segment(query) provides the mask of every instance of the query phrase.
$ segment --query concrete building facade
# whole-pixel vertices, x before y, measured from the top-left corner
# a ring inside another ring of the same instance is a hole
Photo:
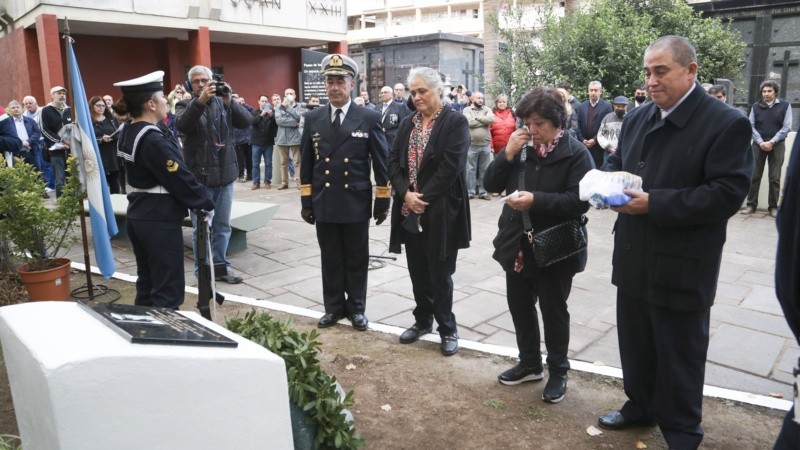
[[[4,80],[0,85],[0,104],[32,93],[42,105],[49,101],[49,88],[56,85],[66,86],[66,69],[63,36],[68,24],[88,95],[120,94],[112,83],[157,70],[165,70],[165,91],[185,80],[187,68],[197,64],[203,64],[224,75],[227,82],[251,104],[255,104],[259,93],[281,92],[288,87],[299,89],[300,49],[311,47],[321,47],[331,52],[347,53],[346,34],[347,18],[345,0],[292,1],[278,0],[42,0],[35,1],[0,0],[0,71]]]

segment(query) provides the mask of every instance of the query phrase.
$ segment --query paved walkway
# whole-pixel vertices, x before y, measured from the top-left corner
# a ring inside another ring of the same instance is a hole
[[[787,400],[792,398],[791,371],[800,351],[784,319],[774,293],[774,268],[776,237],[774,221],[764,211],[751,216],[736,214],[730,221],[716,299],[711,315],[711,336],[705,384],[764,395],[778,394]],[[235,269],[245,278],[240,285],[219,285],[221,291],[323,312],[319,252],[314,229],[300,218],[299,189],[249,191],[250,183],[237,183],[235,187],[235,200],[280,204],[280,209],[266,226],[248,234],[248,249],[229,258]],[[500,207],[494,196],[491,201],[471,200],[473,238],[471,248],[460,251],[454,282],[454,310],[462,339],[516,348],[513,325],[506,305],[504,273],[490,255]],[[570,358],[615,367],[620,366],[615,323],[615,289],[610,283],[613,212],[589,210],[589,262],[586,270],[575,277],[569,304],[571,319]],[[414,304],[404,255],[388,254],[389,221],[380,226],[370,228],[370,250],[373,255],[399,256],[396,261],[378,260],[369,273],[367,315],[371,322],[406,327],[413,323],[412,311]],[[129,241],[113,240],[119,272],[135,275],[135,263]],[[187,248],[185,263],[188,283],[194,282],[192,252]],[[191,229],[184,229],[185,244],[190,242]]]

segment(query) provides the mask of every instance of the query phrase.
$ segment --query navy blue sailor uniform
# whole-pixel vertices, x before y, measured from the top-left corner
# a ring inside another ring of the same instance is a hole
[[[146,122],[137,122],[123,125],[118,143],[118,155],[124,159],[128,182],[132,188],[128,193],[127,230],[137,262],[136,305],[164,307],[176,309],[183,303],[185,286],[184,260],[182,222],[190,209],[213,210],[214,205],[205,188],[200,184],[184,162],[178,144],[170,134],[166,134],[156,126]]]
[[[387,164],[388,152],[386,138],[381,128],[379,112],[365,108],[356,108],[351,101],[337,132],[331,122],[332,113],[331,104],[306,113],[305,126],[301,140],[301,208],[312,209],[320,250],[325,313],[341,315],[364,314],[369,260],[369,217],[385,217],[390,203]],[[376,183],[375,203],[372,210],[372,192],[371,169]]]

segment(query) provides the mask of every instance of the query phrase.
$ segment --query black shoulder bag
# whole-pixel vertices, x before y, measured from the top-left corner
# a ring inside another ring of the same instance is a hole
[[[563,260],[582,251],[587,248],[587,237],[585,231],[585,225],[589,219],[583,214],[580,219],[570,219],[564,222],[547,228],[534,234],[533,229],[528,211],[521,211],[524,227],[523,231],[533,252],[536,265],[540,267],[546,267]],[[518,189],[525,189],[525,174],[527,154],[527,147],[523,147],[520,156],[522,167],[519,177]]]

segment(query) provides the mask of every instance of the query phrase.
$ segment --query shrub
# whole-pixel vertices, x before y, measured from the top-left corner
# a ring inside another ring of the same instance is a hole
[[[291,318],[281,321],[273,319],[269,313],[256,314],[256,310],[252,310],[242,318],[238,317],[230,319],[225,323],[228,329],[264,347],[283,358],[286,365],[290,399],[298,407],[308,414],[309,423],[318,429],[314,442],[317,448],[356,449],[365,445],[359,434],[355,431],[352,421],[348,421],[342,412],[353,405],[355,395],[351,390],[341,400],[336,388],[336,378],[325,373],[319,365],[318,350],[322,344],[317,340],[318,334],[316,330],[301,334],[291,325]]]

